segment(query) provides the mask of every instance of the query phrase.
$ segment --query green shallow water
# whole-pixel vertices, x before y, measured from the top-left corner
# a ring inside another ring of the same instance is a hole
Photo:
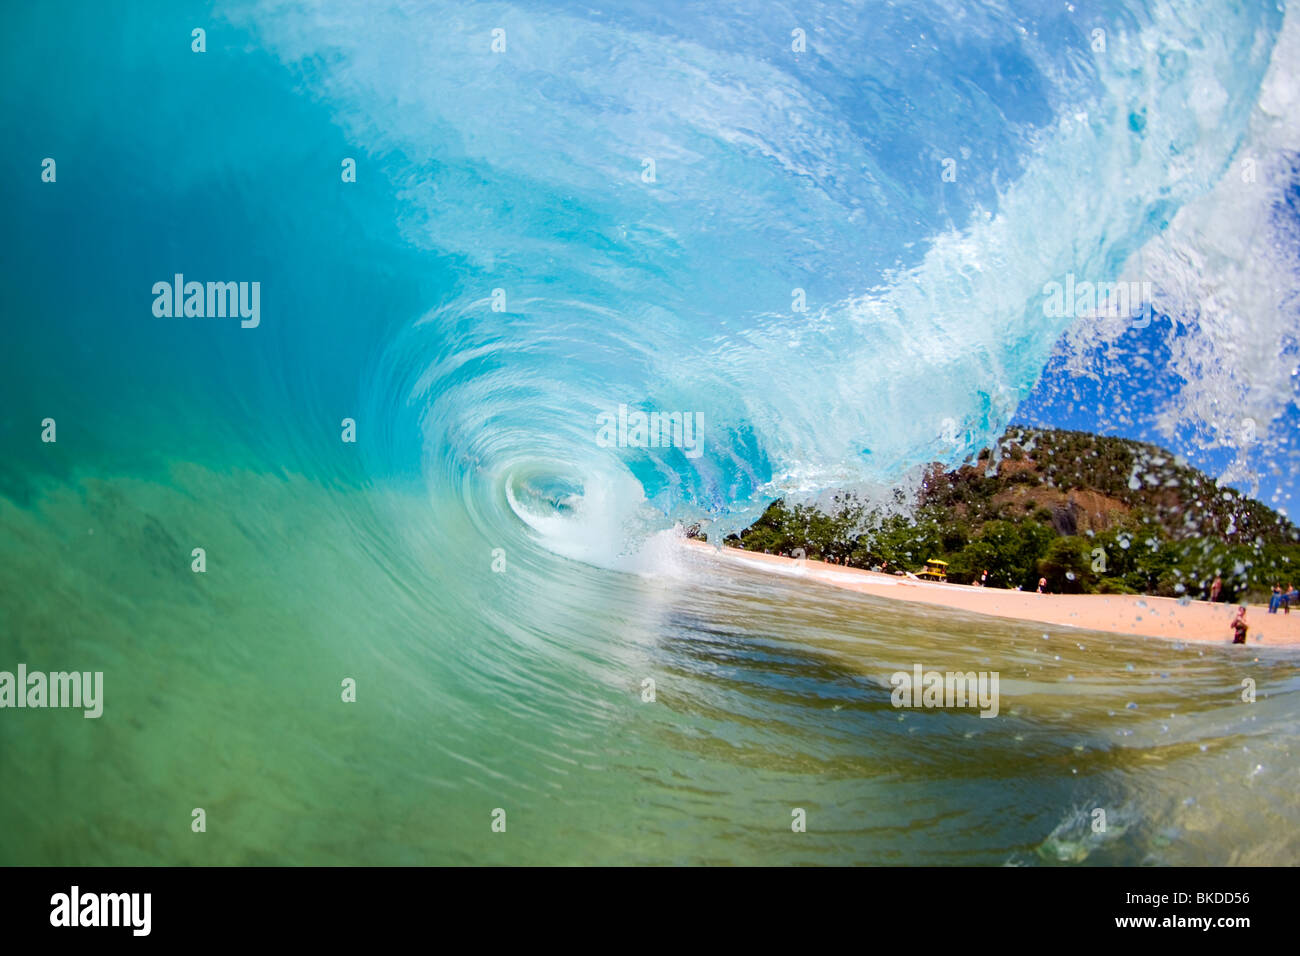
[[[465,528],[436,524],[421,490],[331,488],[302,478],[177,466],[165,481],[82,478],[46,486],[23,505],[0,498],[0,669],[103,671],[105,711],[97,721],[70,710],[0,710],[0,864],[423,864],[427,863],[1294,864],[1300,839],[1295,706],[1300,674],[1294,654],[1070,632],[897,604],[665,551],[635,574],[578,565],[516,540],[503,573],[492,573],[492,545]],[[916,663],[935,670],[998,670],[1002,713],[984,720],[973,711],[893,709],[887,677]],[[191,572],[191,548],[207,549],[207,573]],[[791,832],[792,809],[807,811],[807,833]],[[1256,703],[1238,699],[1244,677],[1257,682]],[[341,680],[357,680],[357,702],[341,701]],[[193,808],[206,810],[207,832],[191,832]],[[1093,808],[1107,810],[1107,832],[1092,832]],[[494,809],[506,810],[506,832],[491,831]],[[644,679],[656,681],[656,701],[642,702]]]
[[[16,8],[0,38],[0,102],[12,148],[0,151],[5,359],[0,385],[0,669],[103,671],[105,714],[95,721],[68,710],[0,710],[0,864],[765,863],[1123,864],[1293,863],[1297,860],[1296,654],[1074,634],[905,606],[683,555],[652,536],[639,558],[610,555],[614,543],[684,519],[742,526],[774,497],[898,479],[941,456],[955,463],[993,441],[1042,380],[1071,317],[1044,314],[1040,290],[1065,275],[1107,282],[1139,250],[1184,277],[1151,243],[1205,198],[1216,233],[1168,314],[1184,315],[1202,288],[1292,289],[1291,216],[1273,237],[1259,226],[1292,189],[1281,127],[1293,31],[1282,10],[1246,4],[1121,4],[1106,16],[1109,55],[1093,56],[1088,12],[974,5],[964,17],[912,4],[831,5],[806,55],[792,60],[786,13],[763,4],[701,3],[669,12],[512,4],[509,53],[486,45],[502,11],[487,5],[235,2],[197,5],[136,1]],[[1186,421],[1180,404],[1218,381],[1167,354],[1163,319],[1130,340],[1134,384],[1106,374],[1095,388],[1126,427]],[[1001,673],[1001,716],[891,707],[888,674],[912,667]],[[596,413],[622,405],[704,414],[702,449],[605,448],[592,432]],[[255,331],[222,316],[158,316],[152,289],[176,277],[260,284],[262,313]],[[1285,340],[1291,315],[1241,293],[1204,321],[1209,342]],[[1291,382],[1284,359],[1220,350],[1211,364],[1262,382]],[[1260,189],[1214,200],[1244,154],[1260,157]],[[1207,425],[1264,412],[1230,388]],[[1090,416],[1093,387],[1069,375],[1061,399]],[[961,144],[959,178],[942,181],[943,144]],[[190,571],[192,548],[206,548],[207,572]],[[58,420],[58,442],[38,438],[46,417]],[[1287,472],[1282,452],[1251,470]],[[1238,698],[1245,677],[1258,683],[1256,704]],[[189,42],[197,23],[209,31],[202,55]],[[1256,237],[1285,253],[1270,265]]]

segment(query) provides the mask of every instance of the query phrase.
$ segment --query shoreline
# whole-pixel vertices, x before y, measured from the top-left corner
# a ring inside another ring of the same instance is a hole
[[[809,579],[830,586],[906,602],[945,607],[993,617],[1126,635],[1218,644],[1232,644],[1231,620],[1238,605],[1194,600],[1184,604],[1177,599],[1142,595],[1048,594],[927,581],[817,561],[753,552],[686,539],[687,546],[708,549],[720,560]],[[1247,605],[1247,646],[1300,646],[1300,611],[1294,616],[1282,612],[1270,615],[1266,605]]]

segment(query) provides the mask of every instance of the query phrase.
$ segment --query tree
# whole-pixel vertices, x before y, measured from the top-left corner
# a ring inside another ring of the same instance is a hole
[[[1087,540],[1078,536],[1057,537],[1050,542],[1043,557],[1037,563],[1037,569],[1040,576],[1047,579],[1047,590],[1058,593],[1086,593],[1092,591],[1096,576],[1091,569],[1092,560]]]

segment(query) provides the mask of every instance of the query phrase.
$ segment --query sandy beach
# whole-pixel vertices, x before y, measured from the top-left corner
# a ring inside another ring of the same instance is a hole
[[[802,560],[729,548],[716,549],[707,543],[688,541],[694,547],[708,549],[723,561],[801,576],[822,584],[913,603],[944,606],[980,614],[1038,623],[1139,636],[1227,644],[1233,639],[1230,624],[1237,605],[1196,600],[1184,603],[1176,599],[1138,595],[1057,595],[933,582],[809,560]],[[1247,605],[1248,645],[1300,645],[1300,612],[1269,614],[1266,605]]]

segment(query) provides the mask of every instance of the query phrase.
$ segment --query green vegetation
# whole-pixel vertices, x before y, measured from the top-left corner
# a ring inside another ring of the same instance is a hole
[[[871,511],[849,494],[837,497],[828,511],[775,501],[752,526],[724,541],[728,546],[787,555],[802,547],[807,556],[856,566],[918,571],[930,557],[949,561],[949,580],[969,584],[987,569],[991,586],[1036,588],[1039,577],[1047,578],[1049,591],[1071,593],[1137,593],[1205,598],[1216,574],[1223,578],[1222,601],[1265,600],[1273,583],[1300,582],[1300,530],[1272,509],[1216,482],[1158,446],[1079,432],[1023,429],[1010,432],[975,463],[947,472],[933,465],[906,514]]]

